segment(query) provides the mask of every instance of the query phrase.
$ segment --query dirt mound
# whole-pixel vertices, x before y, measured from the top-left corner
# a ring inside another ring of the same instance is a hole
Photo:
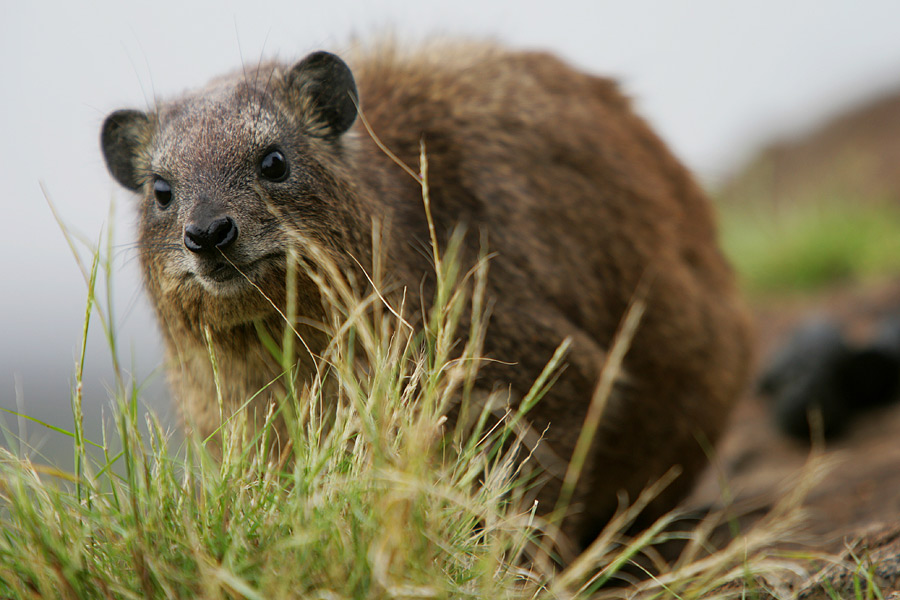
[[[791,203],[821,200],[826,197],[856,201],[863,199],[892,199],[900,202],[900,89],[840,114],[821,127],[801,137],[779,141],[765,149],[745,168],[719,191],[718,195],[724,203],[769,202],[776,207]]]

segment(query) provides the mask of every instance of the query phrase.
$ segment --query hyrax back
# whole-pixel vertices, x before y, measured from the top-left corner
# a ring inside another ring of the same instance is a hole
[[[460,223],[487,236],[492,252],[488,293],[494,305],[485,351],[494,358],[479,380],[486,389],[507,388],[521,398],[564,338],[573,339],[568,368],[530,415],[535,430],[547,431],[544,446],[563,463],[569,458],[614,333],[642,280],[648,282],[647,308],[626,357],[623,376],[609,403],[573,501],[582,509],[565,527],[586,542],[612,514],[620,489],[632,498],[676,464],[683,473],[651,507],[651,515],[670,508],[682,497],[705,462],[703,446],[715,440],[747,375],[749,345],[745,316],[734,289],[731,273],[716,244],[716,232],[708,203],[693,180],[608,80],[585,75],[546,54],[510,52],[493,46],[460,45],[432,49],[407,57],[386,49],[342,60],[326,52],[314,53],[293,66],[274,64],[219,80],[149,112],[119,111],[106,118],[101,141],[110,172],[120,183],[140,194],[140,243],[145,282],[156,309],[168,349],[171,385],[187,411],[187,420],[206,435],[220,423],[217,396],[204,330],[216,352],[226,408],[234,409],[276,377],[281,370],[259,341],[258,326],[281,332],[284,323],[263,294],[277,304],[285,302],[286,232],[296,231],[319,242],[341,264],[371,260],[372,219],[392,223],[389,266],[414,297],[431,268],[420,249],[429,238],[419,185],[379,149],[357,119],[357,100],[377,136],[407,164],[417,165],[422,139],[427,147],[432,210],[438,231],[447,232]],[[302,315],[314,319],[322,315],[320,297],[311,281],[303,280],[299,294]],[[551,467],[541,506],[551,509],[561,473]],[[311,329],[305,332],[312,345],[327,343]]]

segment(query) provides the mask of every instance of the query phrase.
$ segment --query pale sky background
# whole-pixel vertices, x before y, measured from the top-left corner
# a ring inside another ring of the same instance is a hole
[[[437,34],[495,38],[512,46],[549,49],[587,70],[617,77],[643,114],[705,183],[719,182],[759,145],[770,138],[803,131],[840,109],[883,90],[900,88],[900,3],[895,0],[705,0],[521,1],[455,0],[333,1],[201,2],[158,0],[152,2],[0,0],[0,201],[4,210],[0,227],[0,407],[16,408],[59,426],[71,427],[70,388],[80,341],[86,294],[83,281],[40,188],[42,184],[70,228],[95,241],[107,225],[110,201],[117,200],[115,296],[123,359],[143,381],[161,362],[155,324],[140,290],[132,229],[133,213],[129,196],[114,185],[105,170],[96,140],[105,114],[119,107],[145,107],[154,95],[165,98],[264,55],[292,61],[315,49],[339,50],[353,39],[390,30],[402,39],[423,39]],[[95,437],[110,377],[103,341],[97,328],[89,341],[87,420]],[[157,375],[144,398],[158,411],[168,412],[167,391]],[[30,424],[28,440],[42,442],[49,453],[66,440]],[[7,425],[16,430],[16,418],[6,418]]]

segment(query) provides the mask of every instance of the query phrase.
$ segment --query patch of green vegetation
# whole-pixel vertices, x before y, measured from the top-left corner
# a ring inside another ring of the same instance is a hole
[[[720,217],[723,246],[748,292],[758,294],[814,290],[837,282],[856,281],[900,274],[900,204],[884,202],[850,202],[826,201],[814,203],[803,203],[775,210],[770,205],[763,208],[731,205],[722,208]]]
[[[710,556],[707,541],[716,517],[691,532],[672,531],[673,514],[632,538],[624,533],[667,480],[656,484],[619,513],[586,551],[563,569],[554,564],[553,528],[568,506],[542,519],[525,499],[536,480],[520,438],[528,438],[526,414],[551,383],[567,349],[564,343],[520,406],[508,406],[504,395],[479,396],[475,390],[486,323],[487,258],[466,271],[456,258],[461,238],[456,236],[443,254],[433,249],[437,293],[430,308],[391,305],[379,292],[362,294],[326,261],[299,267],[318,284],[331,317],[324,324],[333,340],[319,362],[320,372],[312,381],[301,381],[293,369],[293,354],[300,346],[288,325],[282,343],[269,339],[273,353],[285,362],[280,403],[258,431],[240,410],[207,440],[188,435],[184,445],[173,449],[157,419],[140,411],[140,390],[117,365],[113,425],[97,443],[83,436],[83,351],[72,391],[73,431],[54,430],[73,439],[74,468],[52,466],[0,448],[0,597],[17,599],[174,598],[268,599],[273,598],[361,599],[402,598],[543,599],[663,598],[766,597],[764,576],[794,570],[794,563],[772,554],[771,544],[789,539],[800,518],[799,501],[812,481],[803,481],[753,530]],[[99,320],[115,353],[114,320],[93,292],[104,263],[97,252],[84,271],[89,288],[84,333]],[[675,538],[687,542],[681,558],[674,565],[661,565],[653,546]],[[630,581],[622,570],[641,555],[660,572],[641,582]],[[277,445],[273,423],[279,413],[290,415]],[[576,481],[583,464],[573,458],[564,486]],[[616,339],[609,355],[622,357],[630,337]],[[636,326],[640,310],[626,316],[623,332]],[[383,268],[377,264],[371,280],[377,291]],[[404,315],[421,312],[423,321],[412,326]],[[618,362],[610,360],[609,382],[614,380]],[[454,423],[445,417],[453,409],[460,416]],[[289,298],[286,322],[294,322]],[[149,434],[138,426],[146,418]]]
[[[288,366],[281,381],[287,392],[260,432],[239,412],[207,441],[189,435],[183,447],[171,448],[158,421],[139,412],[138,388],[122,376],[116,387],[114,428],[97,443],[85,439],[82,432],[82,354],[72,398],[74,429],[66,434],[74,440],[75,467],[70,471],[0,449],[0,598],[17,598],[522,598],[536,595],[546,584],[548,570],[522,569],[527,553],[541,547],[541,527],[531,510],[519,508],[530,472],[515,459],[522,451],[514,434],[528,408],[538,400],[560,362],[564,347],[521,407],[508,410],[501,394],[475,402],[472,384],[481,361],[486,259],[465,273],[454,258],[458,237],[438,265],[438,294],[425,322],[417,328],[376,296],[360,297],[336,272],[308,271],[309,276],[323,278],[323,298],[331,307],[332,343],[320,362],[321,374],[311,382],[300,382],[292,370],[295,341],[288,326],[284,345],[272,348]],[[98,299],[93,295],[101,262],[96,256],[88,273],[89,293],[85,331],[97,321]],[[459,404],[472,417],[449,428],[443,415]],[[273,443],[278,414],[291,414],[280,444]],[[474,314],[467,332],[458,329],[465,310]],[[492,409],[506,415],[499,427],[491,426]],[[149,436],[140,432],[139,420],[149,418]],[[115,321],[102,315],[103,326]]]

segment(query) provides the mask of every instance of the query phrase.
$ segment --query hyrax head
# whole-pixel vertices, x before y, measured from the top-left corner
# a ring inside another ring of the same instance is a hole
[[[329,169],[342,154],[342,136],[352,125],[357,114],[355,81],[347,65],[334,54],[316,52],[288,69],[272,64],[250,75],[241,74],[217,80],[207,87],[157,107],[155,111],[120,110],[109,115],[102,126],[101,146],[109,171],[122,186],[141,194],[139,241],[146,284],[157,305],[200,303],[196,313],[218,323],[255,319],[253,306],[263,306],[250,297],[283,296],[285,259],[289,231],[302,231],[321,241],[340,236],[341,222],[334,178]]]

